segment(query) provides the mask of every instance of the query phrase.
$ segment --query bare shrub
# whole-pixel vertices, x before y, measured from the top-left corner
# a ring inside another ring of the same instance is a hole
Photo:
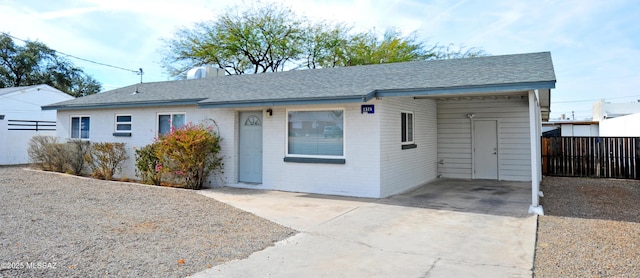
[[[112,180],[117,171],[121,171],[123,163],[130,157],[126,154],[125,143],[97,142],[99,143],[92,143],[89,149],[89,153],[85,157],[92,169],[92,177],[110,180]]]
[[[33,136],[29,143],[28,154],[32,164],[44,170],[51,171],[64,172],[67,159],[65,148],[63,144],[58,143],[57,138],[53,136]]]
[[[86,157],[89,153],[90,147],[90,142],[76,139],[72,139],[67,142],[65,147],[67,154],[68,158],[67,165],[67,171],[75,175],[81,175],[85,169],[86,164]]]

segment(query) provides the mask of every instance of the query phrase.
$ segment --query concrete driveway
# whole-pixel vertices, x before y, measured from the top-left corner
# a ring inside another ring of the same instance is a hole
[[[220,265],[194,275],[194,277],[450,277],[532,277],[536,230],[536,216],[527,214],[530,195],[529,183],[440,179],[411,192],[384,199],[349,198],[298,193],[227,188],[202,190],[201,193],[280,224],[297,229],[300,233],[264,250],[252,254],[249,258]]]

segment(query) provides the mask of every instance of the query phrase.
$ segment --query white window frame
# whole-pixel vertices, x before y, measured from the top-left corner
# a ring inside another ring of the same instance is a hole
[[[286,157],[314,158],[339,159],[345,159],[347,151],[346,144],[347,125],[346,122],[346,109],[343,107],[328,107],[326,108],[315,108],[295,109],[297,108],[286,109],[285,124],[285,149]],[[343,132],[342,143],[343,151],[341,156],[333,155],[313,155],[293,154],[289,154],[289,112],[303,112],[326,111],[331,111],[333,110],[338,110],[342,111],[343,119]]]
[[[115,114],[115,118],[114,121],[115,123],[114,128],[114,132],[117,133],[131,133],[133,125],[132,124],[132,120],[133,118],[131,114]],[[120,116],[128,116],[130,117],[130,121],[126,121],[120,122],[118,121],[118,117],[122,117]],[[118,125],[128,125],[131,127],[127,130],[120,130],[118,129]]]
[[[90,115],[70,115],[69,121],[70,125],[70,137],[68,138],[75,139],[86,140],[90,140],[91,136],[91,119]],[[89,120],[89,125],[88,134],[87,138],[82,138],[82,119],[84,118],[88,118]],[[78,117],[80,126],[79,127],[79,132],[78,137],[73,137],[73,119]]]
[[[402,145],[410,145],[415,143],[415,120],[416,122],[415,113],[412,111],[401,111],[401,123],[400,121],[401,128],[400,126],[401,134],[401,141]],[[409,134],[408,116],[409,115],[411,115],[411,133]],[[402,120],[404,115],[402,114],[407,114],[407,118],[404,124],[407,126],[403,126]],[[407,133],[403,134],[402,135],[403,128],[406,132]],[[411,140],[408,140],[409,136],[410,134],[411,136]],[[402,137],[406,138],[407,139],[403,141]]]
[[[184,115],[184,125],[187,125],[188,121],[187,120],[187,113],[185,112],[158,112],[156,115],[156,133],[159,134],[160,134],[160,128],[159,123],[160,125],[160,121],[159,117],[162,115],[169,115],[170,117],[170,128],[174,127],[173,126],[173,116],[176,115]]]

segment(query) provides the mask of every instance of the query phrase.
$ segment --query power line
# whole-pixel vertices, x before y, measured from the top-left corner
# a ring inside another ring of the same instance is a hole
[[[142,76],[144,73],[142,69],[136,70],[129,69],[104,63],[99,62],[88,59],[83,58],[52,49],[54,52],[62,55],[83,61],[99,65],[113,68],[131,72],[136,74],[141,75],[141,84],[142,82]],[[29,43],[28,41],[11,35],[5,32],[0,32],[2,34],[25,43]]]
[[[139,71],[133,70],[124,68],[117,66],[107,64],[90,60],[79,57],[61,52],[59,51],[55,51],[54,49],[55,52],[63,55],[69,57],[73,58],[87,62],[93,63],[98,65],[110,67],[123,70],[132,72],[138,74],[141,72]]]
[[[581,100],[563,101],[553,101],[550,103],[570,103],[579,102],[596,101],[604,98],[598,98],[596,99],[589,99]],[[629,96],[611,97],[605,98],[608,99],[616,99],[625,98],[636,97],[640,97],[640,95],[631,95]]]

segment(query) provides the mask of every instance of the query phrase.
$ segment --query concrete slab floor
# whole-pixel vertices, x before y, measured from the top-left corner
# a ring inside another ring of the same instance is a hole
[[[432,182],[405,193],[379,200],[379,202],[384,203],[452,211],[477,213],[493,215],[498,215],[518,217],[529,217],[528,209],[531,203],[531,182],[525,182],[482,180],[442,179],[438,179]]]
[[[445,277],[531,277],[535,244],[536,216],[527,214],[527,188],[520,183],[450,180],[442,179],[401,195],[383,199],[366,199],[283,192],[226,188],[200,191],[204,194],[278,223],[297,229],[300,233],[273,246],[253,254],[249,258],[219,265],[193,276],[198,277]]]

